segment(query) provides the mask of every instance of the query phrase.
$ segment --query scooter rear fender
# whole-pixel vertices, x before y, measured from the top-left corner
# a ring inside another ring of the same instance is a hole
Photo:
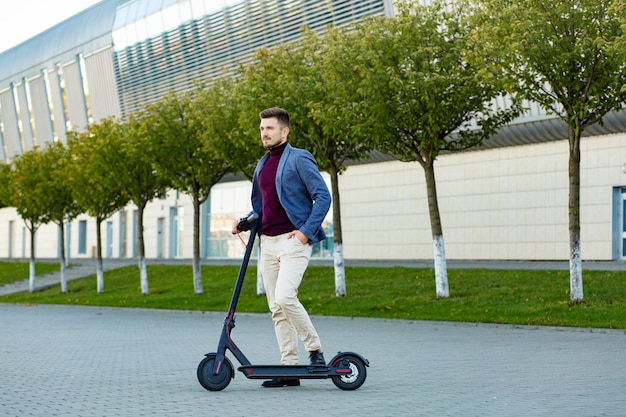
[[[350,355],[358,357],[368,368],[369,366],[369,362],[366,358],[359,354],[354,352],[338,352],[338,354],[336,355],[330,360],[329,365],[332,366],[340,359],[345,356]]]

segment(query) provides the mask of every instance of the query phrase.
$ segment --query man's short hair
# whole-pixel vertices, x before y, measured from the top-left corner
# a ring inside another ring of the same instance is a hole
[[[290,127],[290,119],[289,115],[287,111],[281,108],[276,107],[272,107],[264,110],[259,113],[261,119],[273,118],[277,118],[278,122],[281,127]]]

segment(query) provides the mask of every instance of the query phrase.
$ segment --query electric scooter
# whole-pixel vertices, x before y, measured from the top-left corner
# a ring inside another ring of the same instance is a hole
[[[357,353],[349,352],[340,352],[324,365],[253,365],[233,341],[231,333],[235,325],[235,312],[243,284],[258,227],[257,221],[258,215],[254,213],[248,217],[240,219],[238,226],[239,231],[250,231],[250,233],[227,315],[225,320],[216,352],[206,354],[204,359],[199,363],[197,370],[197,377],[200,384],[209,391],[220,391],[227,387],[234,376],[234,369],[232,363],[226,356],[226,350],[230,351],[241,365],[238,369],[247,379],[272,379],[276,378],[293,379],[331,379],[335,386],[343,390],[355,390],[362,386],[366,378],[366,369],[369,365],[369,361]]]

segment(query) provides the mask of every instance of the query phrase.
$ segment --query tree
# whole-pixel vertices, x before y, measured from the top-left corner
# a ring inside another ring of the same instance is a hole
[[[203,294],[202,277],[200,262],[200,207],[208,198],[211,189],[230,169],[227,163],[210,143],[204,141],[206,125],[204,119],[211,115],[203,113],[207,109],[198,102],[198,90],[181,94],[170,93],[162,99],[147,106],[144,123],[149,127],[147,134],[155,150],[155,167],[158,175],[169,179],[174,188],[191,196],[194,210],[193,229],[193,271],[194,293]]]
[[[66,294],[67,290],[66,265],[65,240],[65,224],[79,214],[81,211],[74,197],[71,189],[66,182],[69,172],[71,161],[69,149],[60,142],[49,142],[40,153],[40,160],[43,178],[47,192],[45,198],[45,205],[44,210],[49,220],[55,223],[59,226],[60,240],[60,255],[59,259],[61,272],[60,276],[61,292]]]
[[[120,178],[125,174],[122,168],[124,155],[121,148],[121,140],[122,134],[120,124],[110,117],[92,125],[84,132],[68,132],[68,145],[72,161],[68,179],[74,198],[81,209],[96,220],[97,246],[97,294],[104,293],[104,282],[102,252],[101,225],[103,221],[125,206],[129,202],[129,197],[124,191]]]
[[[494,134],[498,127],[511,120],[517,113],[517,106],[512,106],[510,110],[493,112],[492,100],[503,92],[495,77],[486,77],[467,61],[468,41],[473,33],[464,8],[435,1],[431,6],[420,6],[413,3],[399,4],[399,14],[394,18],[375,18],[362,25],[360,31],[361,65],[364,75],[361,87],[367,99],[362,105],[370,124],[371,136],[379,139],[378,148],[408,162],[417,161],[424,170],[433,245],[437,298],[449,297],[444,239],[437,194],[434,164],[440,153],[467,149],[478,145]]]
[[[595,123],[601,123],[603,116],[612,110],[620,109],[626,98],[626,66],[624,62],[624,53],[614,46],[625,33],[619,23],[623,16],[617,6],[624,7],[622,0],[566,0],[559,2],[546,2],[538,0],[481,0],[476,16],[477,28],[476,43],[490,64],[487,68],[500,67],[515,81],[513,87],[522,98],[539,103],[548,113],[557,115],[568,127],[569,157],[568,161],[569,193],[568,202],[569,234],[570,296],[572,303],[583,300],[582,261],[580,230],[580,142],[584,130]]]
[[[266,151],[262,145],[259,132],[259,108],[256,102],[257,89],[252,80],[244,76],[238,77],[220,78],[211,86],[210,93],[204,94],[201,100],[210,103],[222,103],[212,108],[211,118],[222,123],[209,123],[205,136],[207,141],[211,137],[222,137],[228,141],[221,148],[225,158],[232,169],[233,174],[243,174],[248,180],[252,180],[254,170],[258,161]],[[261,269],[257,267],[257,295],[265,295],[265,289]],[[219,131],[214,130],[210,126],[221,126]],[[240,66],[241,76],[244,72]]]
[[[339,185],[339,176],[346,168],[347,161],[366,158],[373,147],[373,143],[356,134],[355,123],[360,120],[360,113],[355,112],[356,85],[353,78],[359,74],[353,71],[350,45],[352,41],[346,31],[331,28],[323,37],[305,28],[302,41],[278,46],[272,50],[264,49],[257,53],[255,63],[244,70],[244,76],[251,87],[250,96],[255,97],[257,112],[263,108],[277,106],[285,108],[289,111],[292,123],[290,141],[296,146],[309,149],[317,160],[320,169],[330,174],[333,211],[335,291],[337,296],[347,296],[343,250],[343,242]]]
[[[226,162],[233,174],[242,174],[251,181],[257,161],[263,156],[265,150],[259,137],[258,108],[251,104],[254,100],[249,96],[250,91],[247,78],[240,78],[224,77],[214,80],[211,85],[200,85],[197,91],[198,95],[197,102],[201,112],[204,116],[202,120],[204,124],[203,139],[206,150],[215,153],[218,157]]]
[[[35,283],[36,232],[41,225],[50,221],[46,208],[50,197],[47,188],[45,167],[42,163],[42,154],[35,148],[25,153],[17,156],[12,163],[12,170],[8,173],[9,197],[10,205],[15,208],[30,232],[29,292],[33,292]]]
[[[606,44],[612,54],[623,57],[622,59],[626,60],[626,2],[620,1],[614,1],[609,8],[610,13],[617,16],[620,26],[621,33],[614,39]],[[619,92],[626,93],[626,84],[624,84]]]
[[[11,165],[3,163],[0,163],[0,208],[6,207],[10,206],[9,181],[9,174],[11,170]]]
[[[144,213],[147,203],[166,192],[170,182],[167,178],[155,174],[152,151],[155,149],[150,141],[149,128],[139,114],[130,114],[124,122],[120,122],[120,144],[122,157],[120,161],[122,165],[121,169],[124,174],[119,177],[125,194],[137,207],[138,238],[137,244],[138,248],[137,254],[140,273],[140,287],[143,295],[149,294],[149,286],[147,269],[145,257],[144,226]]]

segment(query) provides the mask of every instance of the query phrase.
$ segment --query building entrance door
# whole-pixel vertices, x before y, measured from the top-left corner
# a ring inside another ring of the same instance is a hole
[[[615,187],[613,190],[613,225],[612,250],[613,254],[612,259],[617,260],[626,260],[626,187]]]

